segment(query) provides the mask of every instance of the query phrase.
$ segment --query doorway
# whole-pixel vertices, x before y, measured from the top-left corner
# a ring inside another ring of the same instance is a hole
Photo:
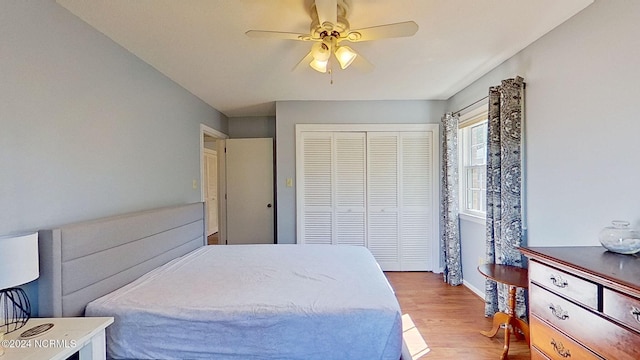
[[[205,233],[208,237],[207,244],[211,245],[224,244],[226,240],[226,204],[224,195],[226,191],[225,174],[225,157],[218,154],[224,154],[225,141],[229,136],[205,125],[201,124],[200,131],[201,198],[205,205]]]

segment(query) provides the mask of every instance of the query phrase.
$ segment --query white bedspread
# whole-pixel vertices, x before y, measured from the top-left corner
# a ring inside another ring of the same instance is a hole
[[[115,321],[107,330],[107,353],[110,358],[127,359],[380,359],[399,360],[401,350],[401,315],[398,303],[386,279],[369,251],[363,247],[316,245],[237,245],[233,246],[206,246],[154,270],[130,284],[87,305],[85,316],[115,316]]]

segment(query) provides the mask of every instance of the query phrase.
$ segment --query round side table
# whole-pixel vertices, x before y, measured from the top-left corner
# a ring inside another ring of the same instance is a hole
[[[511,330],[517,338],[519,334],[515,329],[519,329],[524,336],[525,340],[529,343],[529,327],[527,323],[515,316],[516,294],[516,288],[528,288],[528,274],[527,269],[514,266],[498,264],[485,264],[478,267],[478,271],[486,277],[495,281],[509,286],[509,313],[498,312],[494,315],[492,329],[488,331],[481,331],[482,334],[488,337],[492,337],[496,335],[501,326],[504,325],[505,343],[503,352],[500,359],[502,360],[507,358],[509,348],[510,336]]]

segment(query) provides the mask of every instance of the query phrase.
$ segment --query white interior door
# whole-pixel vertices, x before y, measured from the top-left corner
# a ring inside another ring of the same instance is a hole
[[[417,129],[410,126],[397,126],[401,131],[394,131],[389,127],[374,127],[370,130],[347,131],[342,128],[336,131],[317,130],[313,128],[309,131],[297,131],[296,155],[296,171],[297,237],[299,242],[305,244],[345,244],[367,246],[384,271],[438,271],[439,176],[437,124]]]
[[[205,167],[206,181],[205,188],[206,200],[205,200],[207,211],[207,234],[208,236],[218,232],[218,206],[219,208],[218,199],[218,170],[217,172],[218,165],[217,152],[209,149],[205,149]]]
[[[398,134],[394,132],[375,132],[367,134],[367,172],[368,186],[367,190],[368,242],[368,247],[382,268],[387,271],[401,271],[400,247],[399,190],[399,171]]]
[[[297,197],[299,201],[298,205],[300,219],[298,223],[298,237],[304,244],[332,244],[334,236],[333,195],[333,187],[332,183],[333,166],[332,162],[333,154],[333,133],[327,132],[310,132],[304,134],[301,140],[302,166],[301,176],[298,176],[296,181],[301,192]]]
[[[366,216],[365,212],[366,200],[365,190],[366,186],[366,133],[361,132],[334,133],[334,161],[335,166],[333,183],[335,184],[334,198],[335,234],[334,244],[367,246],[366,225]]]
[[[438,170],[434,165],[434,145],[433,132],[408,133],[400,133],[400,152],[401,194],[400,199],[401,207],[400,237],[401,271],[421,271],[434,269],[433,257],[437,252],[432,245],[439,239],[432,234],[439,232],[434,220],[439,215],[439,208],[434,206],[434,192],[439,190],[435,179],[438,179]]]
[[[273,140],[269,138],[256,138],[254,139],[226,139],[226,146],[227,231],[226,238],[228,244],[274,244],[273,167]]]

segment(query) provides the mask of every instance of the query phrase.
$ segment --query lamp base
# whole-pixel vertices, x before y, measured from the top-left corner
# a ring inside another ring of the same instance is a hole
[[[0,290],[0,311],[2,311],[2,316],[0,319],[0,333],[7,334],[19,329],[25,325],[29,319],[31,314],[31,307],[26,293],[21,288],[10,288],[8,289]]]

